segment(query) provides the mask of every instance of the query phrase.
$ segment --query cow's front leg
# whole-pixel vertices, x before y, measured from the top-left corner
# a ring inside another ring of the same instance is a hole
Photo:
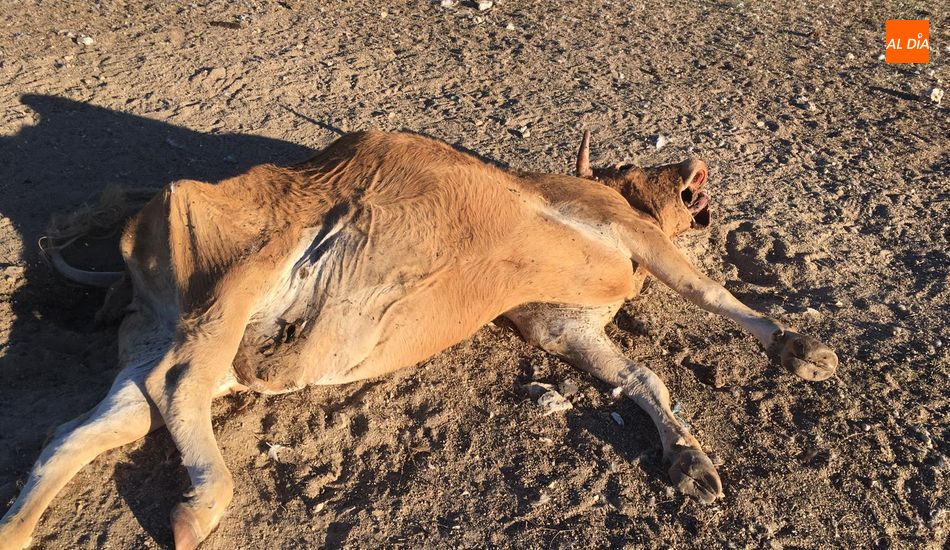
[[[212,426],[211,408],[212,400],[229,383],[231,364],[243,333],[241,324],[235,325],[227,320],[210,318],[197,323],[187,323],[194,328],[176,335],[176,343],[146,380],[146,390],[160,412],[179,451],[192,483],[192,490],[185,495],[186,500],[175,507],[170,515],[176,550],[193,549],[213,531],[220,521],[233,497],[233,480],[217,445]]]
[[[721,285],[700,272],[658,228],[628,214],[629,219],[619,224],[618,231],[631,251],[631,258],[653,275],[691,302],[707,310],[732,320],[756,337],[767,351],[780,361],[782,366],[804,379],[814,381],[824,380],[833,375],[838,366],[838,358],[832,349],[819,341],[791,330],[782,324],[746,306]]]
[[[612,317],[618,306],[591,308],[565,307],[549,304],[531,304],[508,312],[504,315],[513,322],[526,341],[561,357],[571,364],[618,388],[650,415],[659,432],[663,449],[664,460],[669,464],[669,474],[672,481],[681,491],[707,503],[712,502],[722,494],[722,486],[717,471],[696,440],[671,412],[669,392],[662,380],[653,372],[623,355],[603,331],[603,327]]]

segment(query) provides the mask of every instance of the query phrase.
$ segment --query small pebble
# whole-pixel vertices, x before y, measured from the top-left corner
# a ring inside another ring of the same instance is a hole
[[[811,319],[816,320],[820,320],[821,316],[820,312],[813,308],[809,307],[805,309],[805,315]]]
[[[456,6],[458,1],[454,0],[441,0],[440,5],[441,7],[446,8],[451,8]]]
[[[669,143],[669,138],[661,134],[657,136],[655,144],[655,148],[658,150],[662,148]]]
[[[494,4],[492,0],[478,0],[477,7],[479,11],[486,11],[492,8]]]
[[[944,95],[944,89],[934,87],[929,93],[929,99],[938,105],[940,105],[942,99]]]
[[[91,37],[83,35],[80,35],[78,39],[77,38],[77,43],[86,46],[90,46],[95,44],[95,40]]]
[[[544,416],[572,409],[573,407],[569,401],[556,391],[551,390],[541,395],[537,402],[541,408]]]
[[[529,128],[527,126],[523,126],[515,130],[516,133],[520,138],[524,139],[530,137],[531,133]]]
[[[576,394],[579,390],[579,386],[574,380],[570,379],[566,379],[558,385],[559,392],[566,397],[570,397]]]
[[[847,59],[850,60],[854,60],[855,58],[854,54],[852,53],[848,53],[846,56]]]
[[[794,105],[798,106],[800,108],[810,111],[814,111],[816,108],[814,104],[804,95],[800,95],[795,97],[792,101]]]
[[[522,388],[532,399],[536,399],[540,397],[545,393],[554,390],[554,385],[538,382],[530,382],[530,383],[523,385]]]
[[[622,427],[626,424],[625,423],[622,417],[619,413],[615,412],[611,412],[611,417],[618,426]]]

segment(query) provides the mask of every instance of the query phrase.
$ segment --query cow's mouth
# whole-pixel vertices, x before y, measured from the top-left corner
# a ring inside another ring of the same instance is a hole
[[[709,194],[702,190],[686,188],[682,191],[681,195],[683,202],[693,219],[693,226],[699,228],[705,228],[709,226],[711,219],[709,207],[710,198]]]

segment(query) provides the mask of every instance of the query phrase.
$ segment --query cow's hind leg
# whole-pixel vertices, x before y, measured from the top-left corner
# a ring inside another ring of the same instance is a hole
[[[527,341],[563,358],[571,364],[618,388],[651,416],[659,432],[665,460],[670,464],[669,474],[674,484],[682,491],[707,503],[722,495],[722,486],[715,468],[697,441],[676,418],[671,411],[669,392],[662,380],[650,370],[637,364],[622,354],[604,332],[603,327],[617,310],[617,305],[597,308],[565,307],[549,304],[531,304],[506,313],[506,317],[514,323]]]
[[[146,398],[143,386],[145,375],[144,366],[127,368],[121,371],[106,397],[92,410],[60,426],[42,452],[18,498],[0,521],[0,549],[21,549],[29,544],[33,530],[54,497],[82,468],[100,454],[110,449],[138,440],[162,425],[162,419]]]

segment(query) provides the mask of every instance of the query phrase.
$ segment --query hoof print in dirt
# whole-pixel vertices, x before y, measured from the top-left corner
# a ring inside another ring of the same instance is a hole
[[[815,339],[792,331],[786,331],[776,337],[774,347],[779,355],[781,365],[805,380],[814,381],[820,381],[825,380],[834,374],[838,366],[838,358],[831,348]]]
[[[711,503],[722,496],[722,485],[720,479],[713,463],[701,450],[686,448],[673,454],[672,463],[669,469],[669,473],[672,483],[683,493],[691,496],[706,504]]]

